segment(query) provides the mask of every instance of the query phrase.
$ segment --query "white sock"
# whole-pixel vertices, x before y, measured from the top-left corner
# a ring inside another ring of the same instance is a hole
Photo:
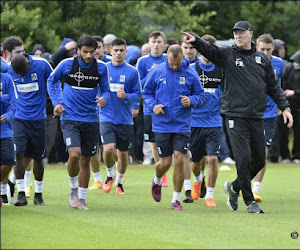
[[[100,172],[101,171],[97,171],[99,172],[93,173],[94,180],[95,182],[98,181],[102,183],[102,178]]]
[[[106,167],[107,175],[109,177],[114,178],[115,177],[114,170],[114,166],[113,166],[110,168]]]
[[[173,194],[172,203],[175,203],[176,201],[180,201],[181,192],[179,192],[173,191]]]
[[[191,180],[189,179],[185,179],[184,181],[184,185],[185,191],[190,190],[191,190]]]
[[[43,181],[40,181],[34,180],[35,188],[35,193],[42,193],[43,183]]]
[[[2,184],[2,181],[1,183],[1,195],[6,195],[7,193],[6,189],[7,191],[7,184]]]
[[[204,178],[205,176],[205,170],[204,170],[200,172],[200,176],[201,174]]]
[[[196,176],[195,175],[195,180],[197,183],[201,183],[202,179],[202,175],[200,172],[200,175]]]
[[[86,188],[78,187],[78,198],[80,199],[84,199],[85,201],[87,194],[88,188]]]
[[[161,185],[162,183],[162,178],[158,178],[155,174],[154,179],[154,183],[158,185]]]
[[[212,198],[213,200],[214,190],[216,188],[208,187],[207,186],[206,198],[204,199],[207,199]]]
[[[30,179],[31,171],[25,171],[24,177],[25,185],[28,186],[30,185]]]
[[[259,193],[260,188],[261,186],[261,182],[258,182],[254,181],[253,184],[253,190],[251,191]]]
[[[73,188],[77,188],[78,186],[78,176],[72,177],[68,176],[69,178],[70,187]]]
[[[16,181],[18,192],[25,192],[25,184],[24,179],[16,179]]]
[[[14,169],[11,173],[10,177],[9,178],[10,182],[14,184],[16,184],[16,177],[14,173]]]
[[[124,174],[122,174],[117,171],[117,175],[116,186],[119,184],[123,184],[123,182]]]

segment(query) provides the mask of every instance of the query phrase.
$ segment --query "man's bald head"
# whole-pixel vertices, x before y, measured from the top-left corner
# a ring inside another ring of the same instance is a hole
[[[183,52],[181,46],[177,44],[175,44],[171,45],[168,49],[167,54],[168,56],[171,52],[172,53],[174,58],[177,58],[179,54],[180,55],[183,55]]]
[[[170,67],[173,71],[179,71],[182,64],[183,56],[183,51],[180,45],[176,44],[169,46],[167,53],[168,63]]]

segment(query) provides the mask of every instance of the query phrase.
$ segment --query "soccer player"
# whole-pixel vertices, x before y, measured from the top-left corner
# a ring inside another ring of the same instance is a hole
[[[278,80],[278,84],[280,84],[283,71],[283,60],[280,58],[272,55],[275,47],[273,37],[269,34],[263,34],[257,38],[256,45],[256,49],[266,54],[269,59],[270,59],[275,72],[275,74]],[[267,106],[264,115],[264,128],[265,132],[266,154],[266,159],[268,155],[268,149],[271,145],[275,133],[276,127],[277,113],[278,109],[276,105],[270,96],[267,96]],[[255,177],[253,184],[253,188],[252,190],[254,198],[257,202],[261,202],[263,200],[259,194],[260,189],[262,180],[266,170],[266,163],[265,166],[259,171]]]
[[[70,206],[82,210],[88,210],[86,199],[90,174],[90,159],[96,152],[99,139],[99,121],[96,104],[103,108],[108,101],[109,97],[108,71],[106,65],[102,61],[94,59],[95,51],[97,47],[97,42],[92,36],[84,35],[78,41],[79,56],[63,60],[55,69],[49,78],[47,83],[49,95],[53,103],[55,116],[60,116],[62,130],[66,147],[69,153],[68,170],[70,187],[69,202]],[[62,94],[61,84],[56,82],[62,78],[64,81],[64,90]]]
[[[11,122],[12,122],[16,109],[16,103],[17,95],[13,81],[9,74],[3,73],[8,70],[8,66],[1,56],[1,82],[0,88],[1,110],[0,118],[1,126],[0,142],[1,156],[0,160],[1,168],[1,182],[6,179],[8,175],[11,170],[13,165],[15,165],[15,159],[13,139],[13,134]],[[6,184],[1,184],[1,204],[10,205],[6,193]],[[4,68],[5,63],[7,67]]]
[[[107,176],[102,188],[105,193],[109,193],[111,191],[112,185],[115,179],[114,168],[114,164],[117,158],[117,177],[115,185],[115,194],[120,195],[125,194],[123,186],[123,179],[128,163],[128,149],[130,145],[130,131],[133,125],[132,104],[139,102],[141,95],[141,85],[138,71],[132,66],[125,62],[126,50],[126,41],[120,38],[116,38],[112,43],[111,51],[112,61],[107,63],[110,79],[110,84],[111,98],[105,107],[100,109],[100,131],[103,147],[103,159],[106,166]]]
[[[18,94],[17,107],[13,122],[14,140],[16,147],[16,164],[14,172],[16,177],[16,182],[18,190],[18,197],[14,205],[17,206],[23,206],[27,205],[27,200],[25,196],[25,184],[24,180],[25,166],[25,161],[29,162],[29,158],[33,159],[33,166],[35,181],[35,194],[33,202],[37,205],[45,205],[42,195],[43,181],[44,167],[42,159],[45,152],[45,147],[46,125],[45,121],[46,117],[46,83],[49,76],[53,70],[50,64],[45,59],[31,56],[27,54],[13,56],[9,70],[9,73],[13,79]]]
[[[183,56],[182,48],[178,45],[171,45],[168,50],[166,62],[154,68],[149,74],[144,89],[144,97],[148,108],[154,113],[153,118],[153,132],[155,132],[155,137],[158,153],[160,157],[160,161],[156,163],[156,169],[152,184],[152,195],[155,201],[159,202],[161,199],[162,176],[168,171],[172,163],[172,156],[174,153],[174,168],[173,177],[174,189],[171,207],[174,210],[184,210],[180,203],[180,199],[181,191],[184,180],[184,167],[183,160],[188,148],[191,120],[191,108],[198,105],[202,104],[203,100],[202,96],[203,90],[199,78],[194,70],[189,67],[189,63]]]
[[[166,50],[166,43],[167,39],[164,33],[160,31],[152,31],[149,35],[150,53],[147,55],[140,58],[137,62],[137,68],[140,74],[141,82],[143,88],[147,78],[148,73],[154,68],[158,65],[164,62],[166,56],[162,53]],[[159,162],[159,157],[157,152],[155,139],[154,134],[152,130],[152,115],[153,113],[149,110],[144,100],[143,106],[144,120],[144,142],[152,142],[152,151],[155,163]],[[168,176],[164,175],[163,180],[163,187],[168,187],[167,177]]]
[[[222,128],[222,119],[220,113],[221,84],[222,78],[222,69],[211,62],[201,54],[199,61],[190,66],[197,71],[205,93],[205,103],[200,107],[192,108],[192,117],[190,141],[190,149],[192,157],[192,168],[195,178],[191,195],[193,200],[197,200],[201,194],[201,187],[204,178],[203,173],[201,176],[201,161],[204,156],[207,155],[207,160],[209,168],[207,190],[205,200],[205,205],[209,207],[216,207],[216,205],[213,198],[218,171],[218,156],[220,149],[220,143]],[[212,44],[216,44],[216,38],[210,35],[203,35],[202,39]]]

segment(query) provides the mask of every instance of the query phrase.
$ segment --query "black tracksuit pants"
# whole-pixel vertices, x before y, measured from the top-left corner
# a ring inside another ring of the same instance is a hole
[[[256,175],[265,165],[265,148],[264,125],[263,119],[256,119],[233,117],[224,116],[224,128],[228,134],[229,139],[234,158],[236,162],[237,174],[237,178],[232,183],[234,191],[238,192],[242,190],[244,202],[248,206],[254,199],[251,188],[251,181]]]

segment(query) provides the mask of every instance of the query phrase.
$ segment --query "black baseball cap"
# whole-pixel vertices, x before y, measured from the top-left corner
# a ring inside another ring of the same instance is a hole
[[[245,30],[253,31],[251,30],[253,30],[251,25],[246,21],[239,21],[236,23],[235,24],[232,30],[233,31],[237,29],[246,31]]]

